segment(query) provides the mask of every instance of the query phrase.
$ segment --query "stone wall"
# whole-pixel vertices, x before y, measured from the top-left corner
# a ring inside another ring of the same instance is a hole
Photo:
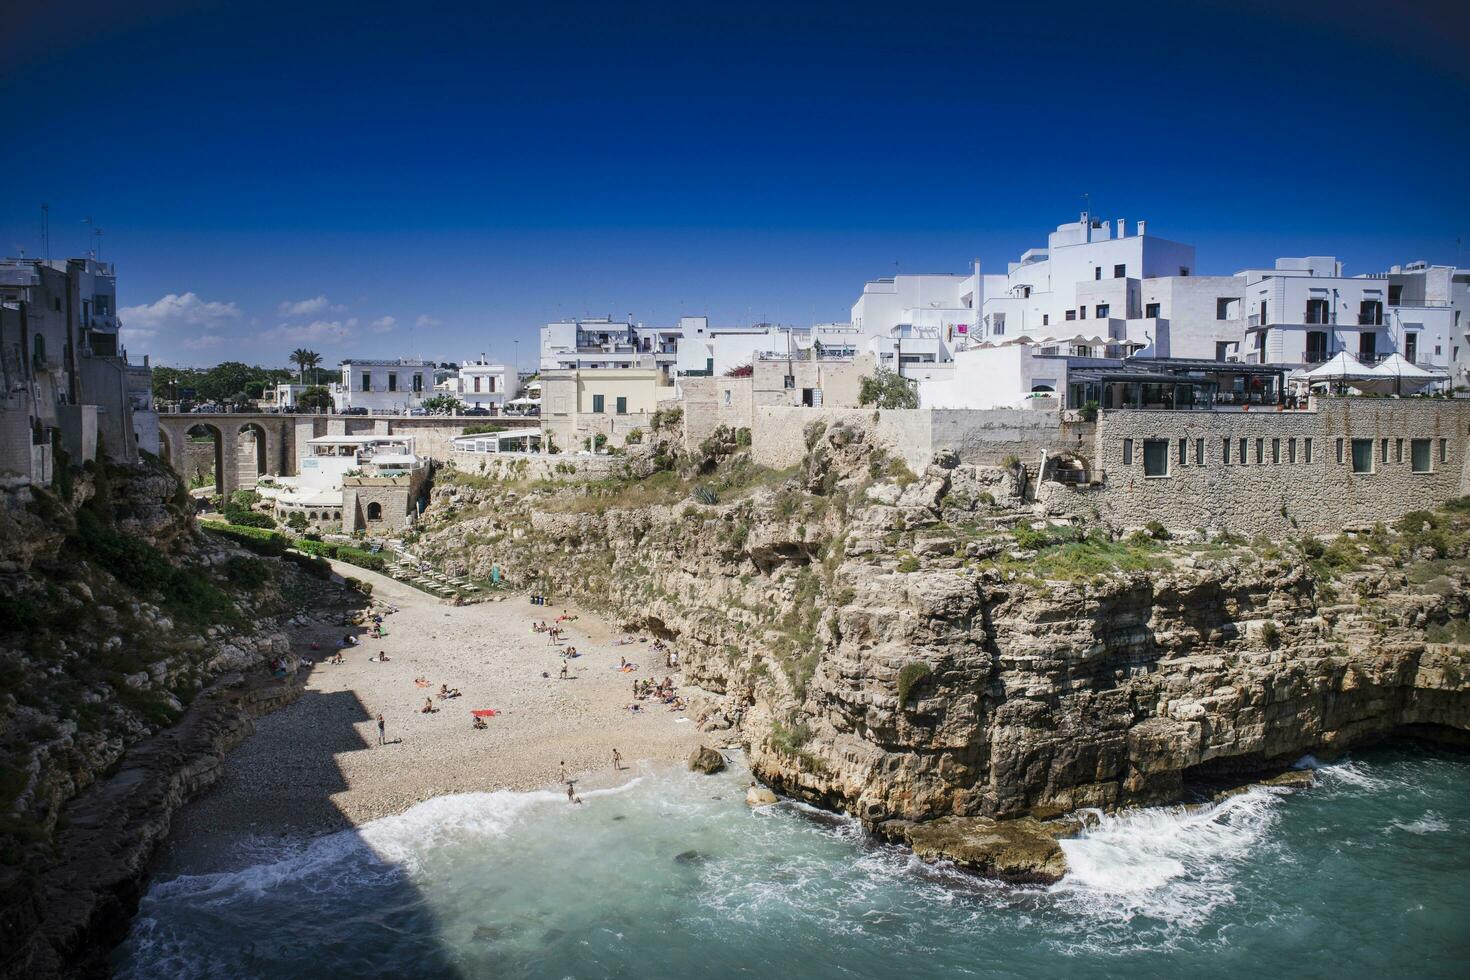
[[[414,471],[411,475],[399,477],[348,477],[343,480],[342,528],[347,534],[360,529],[370,534],[391,534],[405,530],[415,522],[418,511],[417,504],[429,470],[426,466]]]
[[[1210,528],[1246,535],[1335,534],[1347,527],[1392,521],[1410,510],[1428,508],[1467,492],[1466,448],[1470,422],[1470,401],[1423,399],[1322,398],[1312,412],[1266,412],[1114,411],[1101,416],[1088,463],[1095,485],[1076,489],[1050,483],[1041,485],[1037,499],[1052,514],[1096,515],[1122,527],[1139,527],[1156,520],[1173,529]],[[1157,440],[1168,442],[1164,475],[1145,475],[1145,443]],[[1353,472],[1352,440],[1372,439],[1372,473]],[[1430,472],[1412,472],[1412,444],[1414,439],[1430,440]],[[1229,439],[1229,463],[1225,462],[1225,440]],[[1242,439],[1247,459],[1240,460]]]
[[[602,479],[616,474],[623,465],[623,457],[609,455],[510,453],[486,453],[455,451],[449,455],[448,462],[461,472],[501,480],[550,480],[568,482]]]
[[[1012,454],[1029,463],[1040,459],[1041,453],[1067,451],[1087,442],[1091,425],[1062,425],[1058,413],[1019,409],[899,410],[804,408],[755,406],[752,449],[755,461],[778,469],[798,464],[806,455],[805,430],[814,421],[830,425],[840,420],[860,429],[916,471],[922,470],[939,451],[955,451],[962,462],[996,465]]]

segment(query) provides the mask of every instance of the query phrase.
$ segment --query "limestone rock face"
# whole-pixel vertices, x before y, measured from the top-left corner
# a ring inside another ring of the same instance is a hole
[[[506,505],[489,496],[475,533],[493,525],[502,536],[494,546],[467,547],[464,523],[436,520],[438,489],[415,547],[455,572],[476,573],[494,561],[525,573],[541,592],[576,595],[627,625],[667,639],[677,651],[693,720],[707,730],[727,730],[746,746],[755,776],[781,794],[847,812],[928,854],[954,847],[956,861],[992,873],[1045,879],[1057,870],[1036,826],[1077,810],[1177,802],[1189,784],[1214,786],[1281,771],[1306,752],[1331,752],[1405,731],[1442,737],[1470,731],[1470,647],[1430,641],[1429,627],[1463,620],[1470,611],[1470,559],[1441,561],[1429,588],[1385,556],[1326,579],[1306,560],[1264,555],[1243,545],[1204,551],[1162,546],[1151,569],[1053,577],[1038,575],[1010,529],[1035,520],[1016,472],[943,460],[915,475],[837,426],[808,434],[811,453],[799,473],[737,493],[721,491],[718,504],[589,504],[587,488],[535,489]]]
[[[772,791],[765,787],[753,783],[746,795],[746,804],[752,807],[772,805],[778,802],[778,798]]]
[[[947,860],[965,869],[1011,882],[1051,884],[1061,879],[1067,870],[1065,857],[1057,841],[1058,835],[1071,835],[1071,825],[1049,825],[1030,817],[999,821],[984,818],[947,816],[924,822],[891,821],[881,824],[878,829],[890,837],[907,843],[920,858],[927,860]]]
[[[723,771],[726,767],[725,759],[719,752],[706,746],[701,746],[692,753],[688,761],[688,768],[692,771],[710,775]]]

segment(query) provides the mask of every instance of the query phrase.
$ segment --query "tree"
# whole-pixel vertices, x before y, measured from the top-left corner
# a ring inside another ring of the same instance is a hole
[[[239,393],[243,392],[250,381],[258,379],[262,372],[260,368],[252,367],[241,362],[227,361],[205,370],[195,386],[200,399],[212,402],[229,402]]]
[[[313,386],[307,388],[295,401],[297,408],[303,411],[330,412],[334,406],[333,400],[328,389],[322,386]]]
[[[305,384],[305,372],[309,369],[313,369],[320,365],[323,357],[317,352],[302,348],[298,348],[292,352],[288,358],[290,362],[298,366],[300,383]]]
[[[743,364],[728,369],[723,373],[727,377],[736,378],[753,377],[753,364]]]
[[[421,407],[431,413],[451,414],[463,410],[464,404],[458,398],[446,393],[439,393],[422,400]]]
[[[873,377],[862,377],[860,382],[859,403],[864,406],[872,405],[880,409],[917,409],[919,405],[917,382],[904,377],[893,371],[879,367]]]

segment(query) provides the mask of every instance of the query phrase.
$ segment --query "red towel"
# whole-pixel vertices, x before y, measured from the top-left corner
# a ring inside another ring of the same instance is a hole
[[[479,709],[471,711],[471,714],[476,717],[485,718],[497,716],[498,711],[494,709]]]

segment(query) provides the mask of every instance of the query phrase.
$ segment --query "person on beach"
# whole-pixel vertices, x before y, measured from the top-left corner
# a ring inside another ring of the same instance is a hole
[[[432,699],[428,698],[427,697],[421,710],[421,713],[434,713],[436,710],[433,705]]]
[[[576,796],[574,788],[575,784],[574,780],[567,780],[567,788],[568,804],[579,804],[583,802]]]
[[[561,666],[560,675],[560,679],[564,680],[568,679],[568,664],[564,661]]]
[[[386,744],[385,733],[385,720],[382,713],[378,713],[376,717],[377,731],[378,729],[377,744],[380,746]]]
[[[622,760],[619,752],[616,748],[612,748],[612,761],[615,771],[621,771],[622,767]]]

